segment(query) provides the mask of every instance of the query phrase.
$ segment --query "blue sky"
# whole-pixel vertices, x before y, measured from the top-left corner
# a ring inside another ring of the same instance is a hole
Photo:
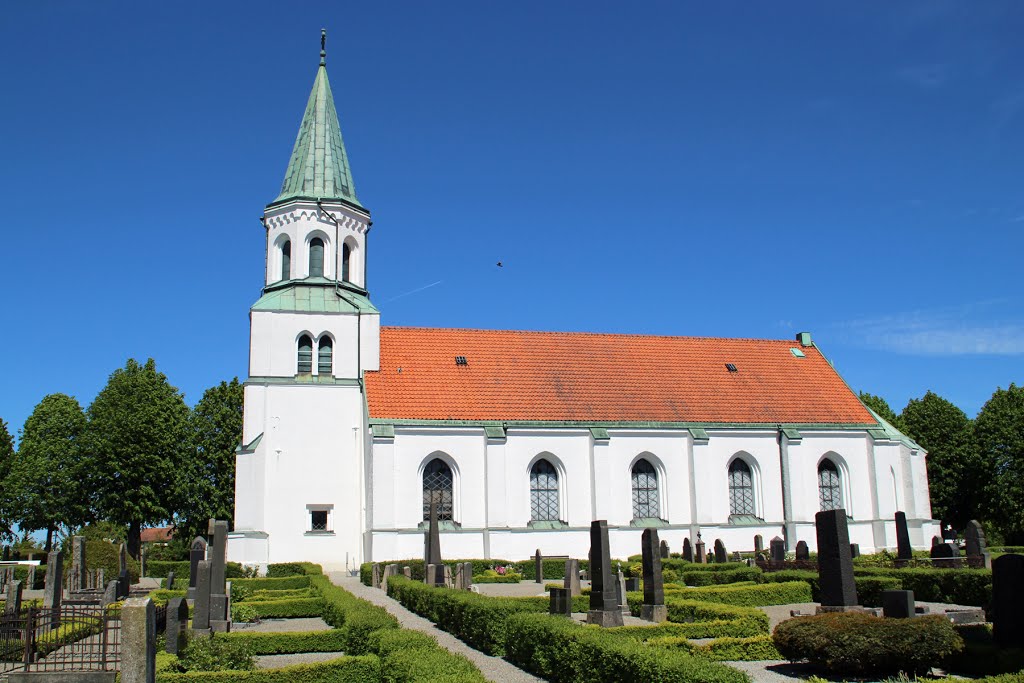
[[[368,274],[370,291],[385,324],[783,338],[807,329],[853,388],[883,395],[897,409],[931,388],[974,415],[996,387],[1024,382],[1024,307],[1020,274],[1024,217],[1024,4],[926,1],[887,3],[594,2],[184,3],[72,2],[16,3],[6,8],[0,35],[2,149],[0,168],[5,230],[6,313],[0,338],[0,416],[16,431],[44,394],[65,391],[87,405],[127,357],[151,357],[193,404],[209,385],[247,373],[248,307],[260,296],[265,243],[258,217],[279,188],[318,61],[319,28],[328,27],[328,68],[360,200],[373,212]]]

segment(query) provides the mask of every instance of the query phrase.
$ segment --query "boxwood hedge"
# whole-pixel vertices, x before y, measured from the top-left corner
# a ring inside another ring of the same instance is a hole
[[[675,598],[694,600],[749,607],[811,602],[812,596],[811,586],[806,581],[795,581],[758,584],[716,585],[675,590],[666,587],[666,597],[670,595]]]

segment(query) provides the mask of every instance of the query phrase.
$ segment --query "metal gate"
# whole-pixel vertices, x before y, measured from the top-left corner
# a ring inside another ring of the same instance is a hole
[[[20,614],[0,616],[0,681],[6,682],[8,673],[24,671],[114,671],[119,669],[121,647],[121,632],[120,611],[97,606],[75,605],[58,609],[42,608],[30,608]]]

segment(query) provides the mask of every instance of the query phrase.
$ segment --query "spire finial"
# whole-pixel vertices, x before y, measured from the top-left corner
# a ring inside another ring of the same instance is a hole
[[[326,62],[325,58],[326,58],[325,44],[326,42],[326,29],[322,27],[321,34],[321,42],[320,61],[320,65],[324,66]]]

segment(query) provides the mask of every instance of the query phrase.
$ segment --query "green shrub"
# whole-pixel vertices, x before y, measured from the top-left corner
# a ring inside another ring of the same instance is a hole
[[[719,638],[703,644],[697,644],[684,637],[671,637],[651,639],[647,643],[653,646],[685,649],[693,654],[717,661],[753,661],[776,660],[783,658],[776,648],[771,635],[760,635],[746,638]]]
[[[282,600],[271,600],[242,603],[238,606],[250,606],[260,619],[317,617],[322,615],[324,608],[322,598],[316,597],[314,598],[298,598]]]
[[[241,623],[249,623],[259,621],[260,615],[254,604],[244,603],[242,604],[232,604],[231,609],[231,617],[233,621]]]
[[[671,681],[681,683],[749,683],[748,675],[722,665],[679,651],[652,647],[620,637],[606,629],[582,627],[563,618],[540,614],[519,614],[509,617],[508,624],[507,658],[519,667],[555,683],[589,683],[593,681],[618,681],[624,683],[646,683],[650,681]]]
[[[236,579],[232,581],[232,585],[238,584],[254,591],[267,590],[287,590],[308,589],[311,585],[311,576],[291,576],[293,577],[269,578],[248,578]]]
[[[313,587],[321,597],[323,608],[322,616],[327,623],[344,633],[345,645],[344,651],[349,654],[359,655],[369,653],[368,639],[372,632],[382,629],[397,629],[399,625],[396,619],[384,609],[358,597],[333,584],[323,575],[310,577]]]
[[[719,571],[697,570],[690,569],[680,572],[682,582],[689,586],[702,586],[733,583],[749,581],[759,581],[763,571],[756,566],[750,567],[740,564],[733,565],[728,569]],[[716,565],[721,567],[730,565]]]
[[[854,578],[857,591],[859,605],[877,607],[882,605],[881,592],[887,590],[901,590],[902,584],[898,577],[875,573],[861,574],[857,571]],[[765,573],[761,579],[766,583],[773,583],[795,581],[800,580],[809,584],[811,591],[811,601],[820,602],[821,597],[819,580],[817,572],[809,570],[783,570],[778,572]],[[900,572],[911,570],[892,570]],[[922,599],[915,594],[916,599]]]
[[[254,654],[250,639],[229,638],[222,634],[194,637],[187,631],[185,647],[178,654],[178,663],[181,671],[247,671],[255,669]]]
[[[695,588],[689,588],[665,594],[678,598],[689,600],[695,600],[749,607],[811,602],[811,586],[805,581],[792,581],[790,582],[747,585],[720,585]]]
[[[684,636],[690,638],[748,637],[769,634],[769,619],[763,611],[753,608],[679,598],[667,593],[665,600],[670,624],[663,624],[656,627],[625,627],[616,631],[635,638],[645,639],[663,636]],[[642,593],[627,593],[627,599],[632,615],[639,616],[642,604]],[[652,628],[662,629],[664,633],[656,633]]]
[[[145,563],[146,574],[153,578],[166,578],[171,570],[175,571],[175,585],[180,585],[184,580],[186,587],[190,577],[190,561],[173,561],[151,560],[147,559]],[[229,562],[225,563],[225,575],[227,579],[234,579],[247,578],[251,571],[236,562]],[[117,578],[117,565],[115,561],[113,575],[109,569],[105,572],[106,577]],[[87,553],[90,552],[87,545]],[[129,559],[129,563],[133,560]]]
[[[107,541],[87,539],[85,543],[86,563],[87,568],[90,572],[99,569],[104,569],[104,580],[108,582],[118,578],[120,566],[119,559],[119,545]],[[139,563],[128,555],[127,566],[132,583],[138,582],[139,577]],[[64,573],[65,577],[69,576],[71,571],[70,548],[70,543],[65,555]],[[37,577],[41,571],[37,567]]]
[[[219,635],[217,639],[222,639],[230,643],[241,642],[254,655],[270,655],[309,652],[339,652],[344,651],[346,640],[344,632],[337,629],[324,631],[304,632],[252,632],[240,631]]]
[[[368,641],[370,650],[382,657],[383,681],[387,683],[439,682],[444,683],[482,683],[487,680],[467,659],[439,647],[436,641],[425,633],[395,629],[383,629],[369,634]]]
[[[293,562],[289,563],[283,563],[269,564],[267,570],[267,578],[310,575],[319,575],[323,573],[322,567],[318,564],[307,562]]]
[[[991,570],[974,569],[905,568],[901,569],[868,568],[855,570],[855,577],[871,576],[875,577],[882,576],[895,578],[899,580],[903,590],[913,590],[917,601],[938,602],[981,607],[988,605],[991,601]]]
[[[1010,673],[1024,670],[1024,648],[1000,648],[993,641],[991,624],[954,625],[954,628],[963,640],[965,645],[963,651],[950,656],[943,663],[943,668],[950,672],[962,675],[980,676]]]
[[[211,683],[379,683],[382,679],[380,658],[372,656],[346,656],[326,662],[317,664],[296,665],[272,670],[175,673],[164,673],[157,676],[157,683],[190,683],[194,682]]]
[[[927,673],[932,665],[962,649],[964,643],[945,617],[937,615],[908,619],[885,619],[862,613],[832,613],[786,620],[777,626],[773,635],[774,644],[782,656],[791,661],[806,659],[814,665],[835,673],[862,675],[882,675],[903,672],[914,674]]]
[[[510,572],[504,575],[497,574],[496,572],[490,571],[484,574],[473,576],[473,583],[492,584],[516,584],[520,583],[523,577],[519,574]]]

